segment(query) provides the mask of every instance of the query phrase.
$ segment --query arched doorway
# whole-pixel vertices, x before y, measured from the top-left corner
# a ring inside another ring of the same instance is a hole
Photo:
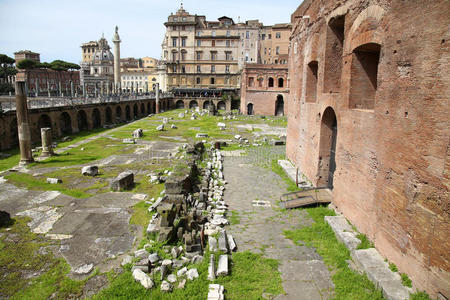
[[[77,119],[78,127],[79,131],[87,130],[88,129],[87,116],[84,110],[80,110],[79,112],[78,110]]]
[[[147,104],[147,114],[151,114],[151,106],[149,101]]]
[[[101,118],[99,110],[96,108],[95,108],[92,113],[92,122],[93,128],[96,128],[101,127]]]
[[[116,122],[121,122],[122,120],[122,110],[120,106],[117,106],[116,109]]]
[[[333,188],[334,174],[336,167],[336,163],[335,159],[336,155],[337,127],[337,119],[334,111],[331,107],[327,107],[323,114],[321,123],[319,155],[318,174],[319,176],[317,186],[328,187],[331,189]]]
[[[253,104],[251,103],[250,102],[247,106],[247,115],[253,115],[254,113],[253,108]]]
[[[210,101],[208,100],[206,101],[204,101],[203,105],[203,109],[208,110],[210,105]]]
[[[189,103],[189,107],[190,109],[194,109],[198,107],[198,105],[197,101],[193,100]]]
[[[112,112],[110,107],[106,107],[105,114],[105,122],[109,124],[113,123],[112,122]]]
[[[152,105],[152,112],[155,113],[156,113],[156,102],[153,102]]]
[[[268,87],[274,87],[274,79],[271,77],[269,77],[268,82]]]
[[[278,81],[278,87],[284,87],[284,79],[283,78],[279,78]]]
[[[131,120],[131,114],[130,107],[128,104],[126,107],[126,116],[125,116],[127,121]]]
[[[49,116],[45,114],[43,114],[39,117],[38,121],[38,125],[39,133],[40,134],[41,127],[42,128],[52,128],[52,122]]]
[[[283,116],[284,114],[284,102],[283,97],[282,95],[278,95],[277,98],[275,105],[275,116]]]
[[[142,102],[141,105],[141,112],[140,110],[141,115],[145,115],[145,106]]]
[[[133,117],[135,120],[138,116],[138,105],[136,104],[134,104],[133,109]]]
[[[217,109],[220,110],[226,110],[226,105],[224,101],[219,101],[217,105]]]
[[[70,115],[66,112],[64,112],[60,115],[59,120],[59,125],[61,132],[62,135],[67,135],[72,134],[71,120]]]
[[[183,109],[184,107],[184,102],[182,100],[178,100],[176,103],[176,109]]]

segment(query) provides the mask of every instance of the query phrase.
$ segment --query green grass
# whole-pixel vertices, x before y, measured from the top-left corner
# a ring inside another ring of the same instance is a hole
[[[231,211],[231,215],[229,219],[231,225],[235,225],[240,224],[240,222],[241,218],[238,211],[233,211],[235,210]]]
[[[324,217],[330,215],[335,215],[334,211],[323,207],[314,207],[305,209],[315,222],[311,226],[293,230],[288,230],[284,232],[286,237],[293,240],[296,244],[301,245],[305,244],[316,248],[317,252],[322,256],[324,261],[332,275],[332,279],[335,285],[335,299],[383,299],[381,291],[376,289],[373,283],[364,275],[359,274],[348,267],[346,260],[350,259],[350,253],[343,243],[341,243],[337,240],[331,227],[324,221]]]
[[[70,270],[70,266],[61,259],[55,258],[49,248],[46,252],[39,250],[50,245],[48,241],[43,239],[40,235],[35,234],[30,231],[27,225],[30,219],[26,217],[16,219],[14,224],[7,230],[6,228],[0,229],[0,244],[3,245],[0,251],[0,286],[0,298],[6,297],[12,299],[48,299],[51,295],[53,299],[65,299],[80,295],[85,281],[76,281],[71,279],[66,276]],[[36,273],[36,275],[29,278],[26,276]]]
[[[302,190],[298,188],[296,184],[286,173],[282,167],[278,164],[278,160],[272,160],[271,167],[273,172],[281,177],[283,181],[287,184],[287,191],[292,192]]]
[[[50,184],[46,182],[46,179],[39,179],[32,176],[28,174],[22,173],[11,173],[5,177],[11,183],[19,187],[24,187],[31,190],[59,191],[64,194],[77,198],[86,198],[92,196],[92,194],[87,193],[79,189],[67,188],[59,184]]]
[[[374,248],[374,247],[373,243],[369,240],[365,234],[358,233],[357,238],[362,242],[358,245],[357,249],[365,249]]]
[[[398,269],[396,265],[392,263],[389,263],[389,269],[393,272],[398,272]]]
[[[282,294],[283,292],[280,275],[278,271],[278,261],[265,258],[260,255],[247,252],[233,253],[231,257],[231,275],[224,277],[220,277],[213,282],[224,285],[226,299],[232,300],[251,299],[261,299],[262,293],[269,293],[273,295]],[[206,299],[210,282],[207,278],[207,272],[209,260],[209,252],[207,251],[202,262],[198,264],[189,266],[188,269],[195,267],[199,273],[199,277],[193,281],[188,280],[184,290],[174,288],[172,293],[167,294],[160,291],[159,287],[161,282],[159,272],[153,279],[156,286],[150,290],[146,290],[138,283],[134,281],[130,269],[126,268],[125,272],[116,276],[111,276],[110,285],[96,296],[92,297],[93,300],[106,299],[175,299],[183,300],[186,299]],[[157,247],[161,249],[162,244]],[[175,288],[178,284],[179,283],[175,283]]]
[[[410,300],[431,300],[430,296],[425,292],[421,291],[419,291],[415,293],[410,295]]]
[[[18,165],[18,164],[20,160],[20,155],[19,148],[15,148],[15,149],[8,150],[6,151],[2,151],[2,153],[6,154],[10,154],[11,156],[4,158],[0,158],[0,171],[6,170]]]
[[[400,273],[402,284],[407,287],[412,287],[412,282],[411,280],[406,273]]]

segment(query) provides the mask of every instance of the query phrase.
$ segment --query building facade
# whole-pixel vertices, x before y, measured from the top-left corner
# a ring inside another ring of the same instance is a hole
[[[290,93],[288,104],[287,156],[316,186],[327,186],[331,189],[334,203],[353,224],[373,242],[380,253],[411,278],[415,287],[429,292],[433,297],[450,298],[450,199],[449,195],[450,177],[448,97],[450,87],[448,14],[450,3],[444,0],[438,0],[428,3],[425,15],[421,1],[365,1],[361,0],[321,1],[305,0],[291,16],[293,26],[290,44],[289,61]]]
[[[288,54],[289,40],[291,33],[292,26],[289,22],[285,24],[276,24],[272,26],[265,26],[261,29],[260,38],[260,49],[261,63],[266,64],[287,64],[288,60]]]
[[[287,114],[287,101],[289,92],[288,81],[287,83],[288,71],[287,66],[279,65],[248,64],[244,69],[242,73],[241,88],[241,98],[240,109],[242,113],[249,115],[271,115],[282,116]]]
[[[28,59],[32,60],[36,62],[40,62],[40,54],[38,53],[33,52],[29,50],[22,50],[14,53],[15,59],[15,63],[17,63],[22,60],[27,59]]]

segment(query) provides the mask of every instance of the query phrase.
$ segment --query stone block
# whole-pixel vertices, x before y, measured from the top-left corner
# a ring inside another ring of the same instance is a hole
[[[224,252],[227,253],[228,253],[228,246],[226,232],[224,229],[220,234],[218,240],[218,242],[219,250]]]
[[[81,172],[82,175],[87,176],[94,176],[98,175],[98,170],[99,172],[98,166],[94,166],[90,165],[92,166],[86,166],[82,167]]]
[[[4,211],[0,211],[0,228],[3,227],[9,226],[11,223],[11,218],[9,213]]]
[[[214,253],[210,255],[210,260],[208,270],[208,279],[212,281],[216,279],[215,261]]]
[[[123,139],[122,142],[122,143],[127,144],[135,144],[136,142],[134,138],[125,138],[127,139]]]
[[[52,184],[57,184],[62,183],[62,180],[57,178],[48,178],[46,179],[47,183]]]
[[[129,171],[128,171],[120,173],[111,183],[110,186],[113,191],[129,190],[133,188],[134,186],[134,176],[133,172]]]
[[[221,255],[219,258],[218,266],[217,271],[217,275],[219,276],[224,275],[224,276],[228,275],[228,255]]]
[[[152,288],[154,284],[150,277],[141,270],[139,269],[134,269],[133,273],[132,274],[134,279],[140,283],[143,287],[147,289],[151,289]]]
[[[143,137],[143,130],[139,128],[139,129],[134,130],[132,134],[132,137],[135,138],[139,138]]]

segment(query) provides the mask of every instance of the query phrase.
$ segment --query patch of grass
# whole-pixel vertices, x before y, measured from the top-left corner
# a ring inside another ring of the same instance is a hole
[[[236,211],[231,211],[230,222],[231,225],[235,225],[240,224],[240,218],[241,220],[239,213]]]
[[[389,263],[389,269],[393,272],[398,272],[398,270],[397,266],[393,263]]]
[[[76,281],[69,278],[65,275],[70,271],[70,267],[64,260],[55,258],[51,251],[47,247],[54,243],[43,239],[40,235],[35,234],[30,231],[27,224],[30,220],[27,216],[22,218],[17,218],[15,223],[7,231],[6,228],[0,230],[1,235],[0,240],[3,246],[0,250],[0,278],[2,278],[0,286],[0,298],[23,299],[46,299],[51,296],[55,299],[62,299],[73,298],[81,295],[81,290],[86,281]]]
[[[24,187],[31,190],[58,191],[69,196],[77,198],[86,198],[92,196],[92,195],[85,192],[81,190],[71,188],[67,188],[59,184],[49,184],[43,179],[36,178],[28,174],[20,173],[12,173],[4,177],[13,184],[19,187]]]
[[[287,189],[290,193],[291,192],[302,190],[298,188],[296,184],[286,173],[283,168],[279,165],[277,160],[272,160],[271,166],[272,170],[275,174],[279,175],[287,185]]]
[[[8,157],[4,157],[0,158],[0,171],[6,170],[11,168],[19,164],[20,158],[20,153],[19,148],[15,148],[15,149],[4,151],[2,151],[3,154],[7,154],[11,156]]]
[[[374,248],[374,247],[373,243],[369,240],[365,234],[359,233],[357,236],[357,238],[362,242],[358,245],[357,249],[365,249]]]
[[[305,244],[316,248],[318,253],[322,256],[325,263],[331,272],[333,281],[335,285],[335,299],[383,299],[382,292],[376,288],[372,282],[364,275],[359,274],[348,267],[346,260],[350,259],[350,253],[343,243],[341,243],[337,240],[333,231],[329,225],[324,220],[324,216],[332,216],[336,214],[333,211],[324,207],[305,208],[305,210],[315,222],[309,227],[304,227],[299,229],[284,231],[285,236],[293,241],[298,245]]]
[[[410,294],[410,300],[431,300],[430,296],[426,292],[422,291],[420,291],[413,294]]]
[[[407,287],[412,287],[412,282],[411,280],[406,273],[400,273],[402,284]]]

